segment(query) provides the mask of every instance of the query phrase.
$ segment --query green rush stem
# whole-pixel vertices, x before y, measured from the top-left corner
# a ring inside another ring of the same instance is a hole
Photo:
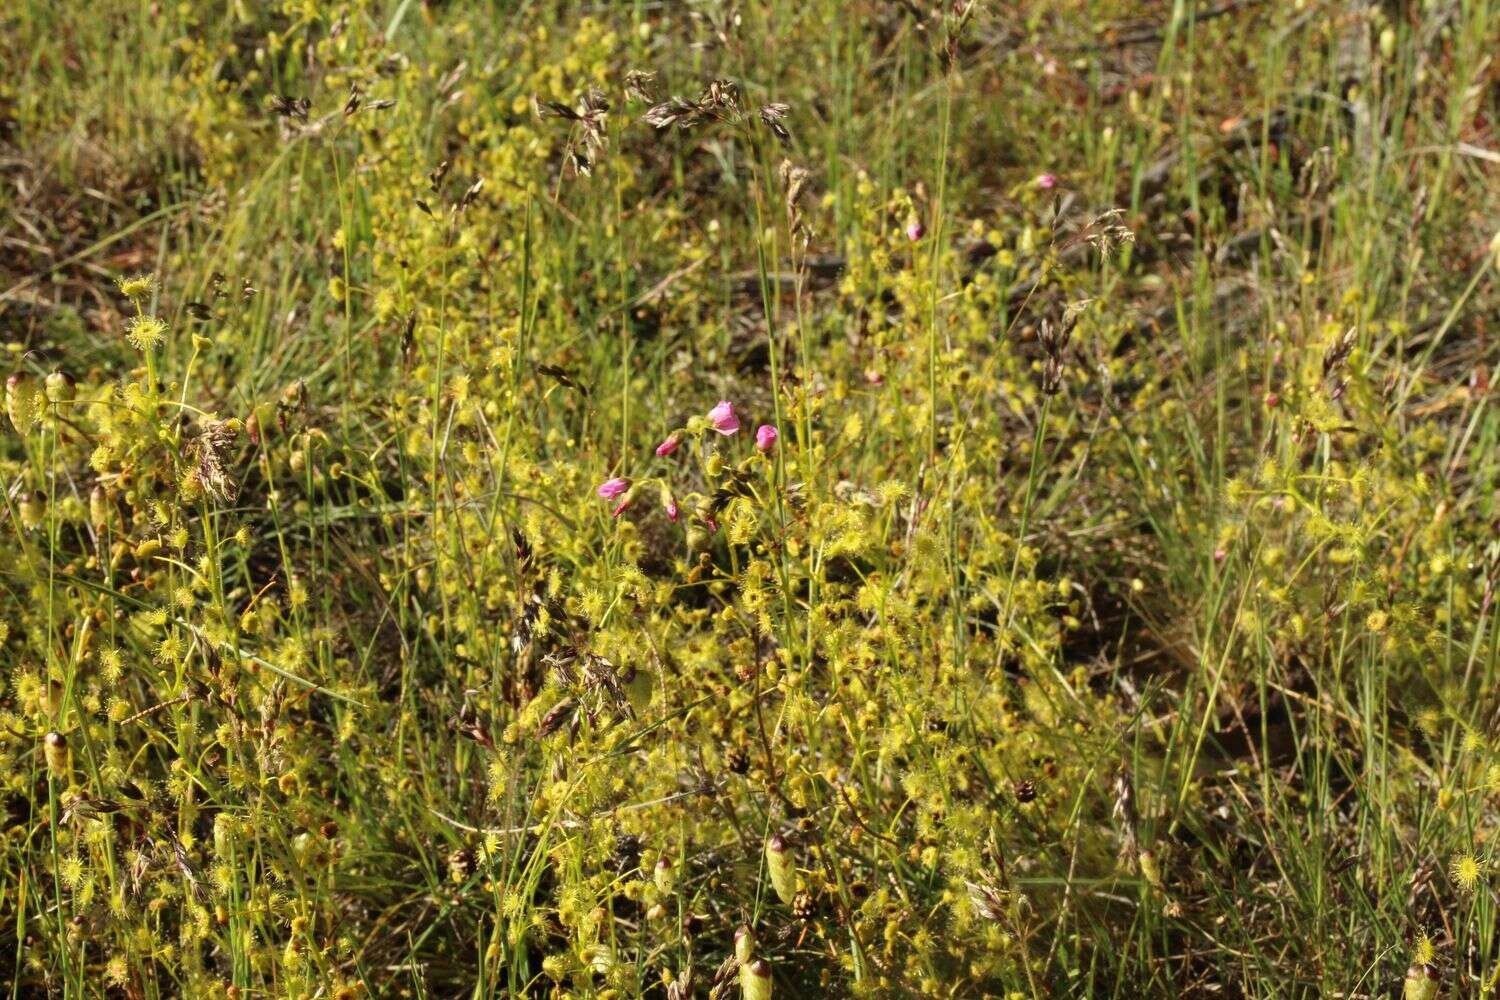
[[[344,337],[344,374],[346,391],[340,394],[346,414],[354,390],[352,356],[352,304],[350,243],[350,214],[342,178],[341,162],[336,144],[330,144],[339,207],[342,244],[343,293],[341,302],[343,315]]]
[[[41,482],[45,489],[48,511],[47,534],[47,567],[48,573],[47,602],[46,653],[49,666],[47,684],[54,666],[56,619],[56,509],[52,477],[46,475],[52,460],[52,449],[49,445],[49,427],[44,424],[41,435]],[[67,907],[60,881],[60,853],[58,841],[59,819],[57,777],[44,757],[48,791],[48,834],[51,846],[53,887],[58,929],[58,951],[61,961],[66,996],[67,985],[71,980],[71,966],[66,921]],[[66,732],[64,708],[60,707],[53,724],[61,734]],[[65,692],[71,687],[72,671],[68,671]],[[71,747],[64,750],[65,760],[71,753]]]
[[[761,192],[757,186],[754,202],[757,228],[756,245],[758,274],[767,329],[769,366],[771,374],[774,419],[778,427],[783,425],[780,372],[771,299],[764,238],[763,202]],[[777,550],[780,558],[778,562],[783,610],[783,634],[790,627],[792,618],[790,573],[786,548],[786,516],[781,486],[785,481],[784,448],[776,447],[774,505],[778,523],[779,539]]]
[[[1053,396],[1047,395],[1044,399],[1032,445],[1027,484],[1006,591],[1004,628],[1008,628],[1013,616],[1013,592],[1030,517],[1037,480],[1040,455]]]
[[[620,348],[622,385],[621,400],[621,429],[620,446],[621,460],[630,451],[630,431],[632,371],[631,307],[628,296],[627,271],[625,263],[627,256],[624,244],[623,221],[623,184],[620,171],[617,167],[613,172],[614,176],[615,225],[621,300]]]
[[[927,450],[929,461],[929,473],[935,476],[938,402],[937,375],[939,327],[939,295],[938,280],[944,216],[953,101],[953,70],[946,76],[941,107],[941,137],[939,147],[937,177],[937,196],[933,207],[928,282],[930,292],[928,334],[928,379],[929,413]]]

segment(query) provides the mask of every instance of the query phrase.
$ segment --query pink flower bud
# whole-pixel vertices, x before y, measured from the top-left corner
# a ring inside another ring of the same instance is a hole
[[[663,481],[659,486],[659,496],[664,509],[669,520],[675,523],[679,517],[679,508],[669,486]]]
[[[776,445],[779,435],[775,425],[763,424],[756,430],[756,448],[763,452],[769,451]]]
[[[676,450],[682,440],[682,433],[679,431],[674,431],[656,447],[655,452],[656,456],[661,457],[666,457]]]
[[[596,492],[601,499],[612,500],[618,497],[629,489],[630,483],[628,479],[617,477],[608,480],[597,487]]]
[[[726,436],[735,434],[740,428],[740,423],[732,403],[726,400],[722,400],[708,412],[707,418],[718,433]]]
[[[913,220],[907,226],[905,232],[909,241],[914,243],[920,241],[925,235],[925,227],[919,220]]]
[[[1056,187],[1058,183],[1058,178],[1053,173],[1043,173],[1036,178],[1036,185],[1043,190],[1050,190]]]
[[[617,518],[631,505],[631,498],[627,497],[612,509],[611,516]]]

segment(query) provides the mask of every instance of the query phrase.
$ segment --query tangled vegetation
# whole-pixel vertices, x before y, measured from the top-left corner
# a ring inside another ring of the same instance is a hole
[[[0,324],[7,356],[0,529],[0,957],[0,986],[18,997],[641,997],[1486,996],[1499,986],[1500,414],[1495,408],[1500,298],[1500,4],[1492,0],[808,0],[473,4],[411,0],[283,0],[221,4],[19,0],[0,19]]]

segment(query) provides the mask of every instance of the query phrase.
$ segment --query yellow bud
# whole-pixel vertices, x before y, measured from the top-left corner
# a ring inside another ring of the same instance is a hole
[[[22,495],[19,499],[19,514],[22,525],[26,528],[31,529],[38,527],[41,523],[45,515],[45,507],[43,495],[35,492],[29,492]]]
[[[64,703],[64,687],[58,680],[48,679],[45,688],[45,704],[48,714],[55,719],[60,716]]]
[[[1382,58],[1388,61],[1394,57],[1396,49],[1397,39],[1395,30],[1388,26],[1379,35],[1379,47]]]
[[[1162,887],[1161,873],[1153,852],[1149,850],[1142,850],[1139,855],[1138,861],[1143,876],[1149,884],[1158,889]]]
[[[109,524],[109,507],[107,491],[100,485],[95,485],[90,493],[89,505],[90,523],[96,528],[101,528]]]
[[[234,820],[228,813],[220,813],[215,818],[213,825],[213,843],[216,854],[223,856],[227,854],[235,842]]]

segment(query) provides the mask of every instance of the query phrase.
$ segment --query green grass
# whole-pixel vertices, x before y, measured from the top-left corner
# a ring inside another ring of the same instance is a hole
[[[1498,981],[1493,805],[1500,794],[1500,646],[1495,637],[1500,420],[1495,411],[1500,7],[1488,0],[1209,2],[518,3],[46,4],[22,0],[0,25],[0,319],[9,354],[0,581],[0,937],[0,985],[13,997],[534,997],[919,996],[1388,996],[1437,976],[1444,996],[1481,996]],[[131,317],[160,318],[160,345],[129,340]],[[710,426],[719,400],[735,404],[737,434]],[[760,112],[786,103],[784,142]]]

